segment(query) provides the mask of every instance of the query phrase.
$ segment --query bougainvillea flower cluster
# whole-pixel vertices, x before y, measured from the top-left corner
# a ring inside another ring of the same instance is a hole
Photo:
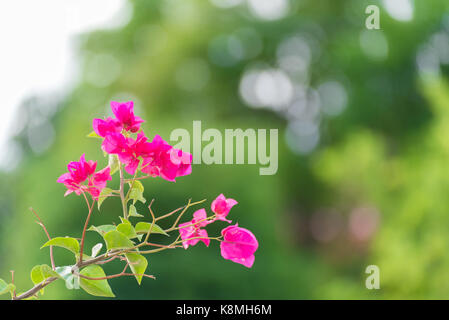
[[[224,195],[222,194],[221,194],[212,202],[211,209],[216,215],[216,219],[218,220],[222,220],[231,223],[232,221],[226,219],[226,217],[230,211],[232,207],[239,203],[235,200],[230,198],[226,199]]]
[[[93,119],[93,128],[96,134],[104,139],[102,146],[103,151],[110,154],[116,154],[119,158],[121,163],[125,164],[125,169],[128,174],[134,175],[138,169],[141,164],[141,172],[145,173],[152,177],[160,176],[162,178],[169,181],[174,181],[177,177],[191,174],[192,155],[172,147],[157,134],[151,143],[140,128],[140,126],[144,121],[140,118],[134,115],[133,102],[131,101],[125,103],[111,102],[111,108],[116,118],[110,117],[106,119]],[[129,135],[139,132],[135,139]]]
[[[193,219],[189,222],[184,223],[179,225],[179,231],[182,239],[187,241],[183,241],[183,245],[186,250],[189,246],[195,246],[200,240],[208,247],[210,243],[210,239],[208,238],[208,234],[206,230],[201,228],[205,227],[208,223],[206,219],[207,219],[207,214],[204,208],[196,211],[193,215]]]
[[[109,166],[95,173],[97,162],[85,160],[85,156],[84,153],[81,157],[79,162],[70,162],[68,165],[68,172],[60,176],[57,182],[64,184],[67,188],[66,196],[74,192],[78,195],[82,194],[84,192],[88,192],[95,199],[97,199],[102,190],[106,187],[107,181],[112,180]],[[87,180],[87,186],[85,183]]]
[[[172,147],[158,135],[156,135],[151,143],[151,149],[150,156],[143,158],[142,171],[153,177],[159,176],[168,181],[175,181],[176,177],[188,175],[192,172],[191,166],[192,160],[192,155],[181,150]]]
[[[235,199],[226,198],[222,193],[211,203],[211,210],[215,215],[208,219],[205,209],[201,209],[195,212],[192,221],[179,225],[179,232],[185,249],[196,244],[201,240],[208,247],[210,241],[207,232],[204,228],[215,221],[220,220],[230,223],[232,222],[226,218],[232,207],[238,203]],[[238,224],[224,228],[222,232],[223,239],[220,245],[222,258],[244,265],[249,268],[253,266],[255,258],[254,254],[258,248],[258,242],[255,236],[248,229],[240,228]]]

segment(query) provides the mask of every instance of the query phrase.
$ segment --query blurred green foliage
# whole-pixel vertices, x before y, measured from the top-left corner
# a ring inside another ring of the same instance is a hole
[[[449,294],[449,164],[449,102],[448,65],[439,60],[436,67],[428,67],[432,57],[424,50],[435,34],[449,34],[449,3],[445,0],[414,1],[414,19],[405,22],[392,19],[379,1],[291,1],[289,13],[283,19],[268,21],[254,17],[245,5],[222,9],[205,0],[161,1],[133,0],[133,17],[123,29],[98,31],[79,36],[82,82],[64,98],[32,97],[20,109],[29,119],[44,116],[42,110],[52,104],[58,110],[50,119],[57,135],[50,149],[41,154],[34,154],[26,135],[29,120],[15,140],[24,148],[23,160],[14,172],[1,174],[0,191],[0,278],[9,279],[9,270],[15,269],[17,286],[24,289],[32,286],[29,273],[33,265],[48,263],[48,250],[38,250],[47,239],[27,208],[33,205],[53,236],[68,235],[79,238],[86,214],[85,201],[73,195],[63,198],[64,187],[56,183],[56,178],[66,170],[65,165],[85,152],[88,159],[98,159],[100,167],[107,164],[95,139],[84,138],[91,130],[91,119],[105,116],[110,100],[135,100],[138,114],[145,119],[144,129],[150,137],[157,133],[166,139],[174,128],[191,128],[193,120],[201,120],[204,128],[279,128],[279,170],[275,176],[260,176],[257,165],[195,165],[191,175],[171,184],[158,178],[146,182],[145,198],[156,199],[154,205],[157,214],[165,213],[184,204],[189,199],[208,199],[207,206],[220,193],[239,200],[230,217],[254,232],[261,244],[252,270],[222,259],[216,242],[208,250],[200,244],[186,251],[177,249],[149,256],[149,272],[157,277],[156,282],[145,278],[140,288],[133,278],[110,280],[111,286],[119,299],[265,299],[448,298]],[[307,86],[316,87],[325,79],[334,78],[344,84],[348,98],[345,110],[335,117],[323,116],[319,119],[320,141],[314,150],[305,154],[294,152],[286,136],[291,119],[268,108],[249,108],[239,95],[239,86],[246,69],[259,65],[277,68],[277,50],[283,40],[296,33],[310,40],[312,57]],[[92,224],[119,223],[119,200],[108,200],[103,204],[101,213],[95,212]],[[91,298],[80,290],[66,290],[62,282],[49,287],[44,297],[50,299]],[[365,9],[368,4],[378,4],[381,9],[381,30],[365,30]],[[381,290],[365,289],[365,267],[372,264],[379,265],[381,274]],[[238,59],[227,51],[223,36],[254,35],[240,40],[244,54]],[[381,39],[374,37],[374,56],[360,46],[367,32],[381,33]],[[55,248],[58,266],[73,263],[69,254]],[[101,240],[98,234],[89,233],[88,249]],[[105,267],[108,274],[122,271],[117,262]],[[387,54],[376,53],[375,48],[387,41]],[[146,212],[145,205],[138,204],[138,212]],[[221,231],[218,226],[212,226],[210,233]]]

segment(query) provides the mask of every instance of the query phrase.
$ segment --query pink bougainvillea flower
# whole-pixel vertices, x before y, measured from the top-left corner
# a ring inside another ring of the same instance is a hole
[[[144,158],[141,171],[153,177],[159,176],[168,181],[174,181],[178,177],[187,175],[191,173],[192,155],[181,150],[172,147],[158,135],[156,135],[151,143],[150,151],[148,156]]]
[[[222,257],[224,258],[243,265],[249,268],[251,268],[254,262],[255,258],[254,254],[258,248],[258,242],[256,238],[253,233],[246,229],[238,227],[238,223],[237,225],[229,226],[221,231],[224,239],[220,244],[221,252]]]
[[[136,171],[141,160],[140,159],[141,157],[145,157],[149,155],[151,151],[151,146],[147,138],[143,132],[140,132],[136,139],[130,138],[126,138],[126,144],[124,150],[118,153],[119,158],[121,162],[125,164],[125,171],[131,175],[134,175]]]
[[[233,221],[226,219],[226,217],[229,213],[232,207],[239,203],[235,200],[230,198],[227,199],[223,194],[221,194],[212,202],[211,206],[211,210],[216,214],[216,219],[219,220],[225,221],[230,223]]]
[[[192,171],[192,166],[191,166],[193,158],[191,154],[183,151],[182,150],[173,148],[170,152],[170,158],[171,162],[178,166],[178,168],[176,172],[176,177],[188,175],[190,175]]]
[[[179,225],[180,229],[179,230],[182,240],[186,240],[182,242],[185,249],[186,249],[190,246],[195,246],[200,240],[208,247],[210,243],[210,239],[208,239],[208,232],[200,227],[205,227],[210,221],[204,220],[207,219],[207,214],[204,209],[200,209],[193,214],[194,218],[189,222],[184,223]]]
[[[105,120],[101,119],[94,119],[93,122],[93,128],[95,132],[96,133],[100,136],[105,138],[108,134],[121,132],[123,128],[123,125],[117,120],[111,117],[109,117]]]
[[[127,138],[120,133],[114,133],[108,134],[103,142],[102,147],[105,152],[112,154],[117,154],[121,162],[125,164],[125,169],[127,173],[134,175],[136,171],[141,160],[140,157],[146,157],[150,155],[152,151],[151,145],[148,140],[143,131],[138,134],[136,139],[129,137]]]
[[[106,152],[110,154],[117,154],[123,152],[127,149],[127,139],[120,133],[108,133],[110,134],[106,135],[104,140],[103,141],[102,145],[102,149]]]
[[[193,215],[192,223],[193,223],[200,227],[204,227],[208,225],[212,221],[208,221],[207,218],[207,214],[205,209],[198,209]]]
[[[140,124],[144,122],[144,120],[134,115],[134,108],[133,101],[123,103],[112,101],[111,104],[111,108],[114,114],[117,119],[123,126],[125,130],[135,133],[140,130]]]
[[[68,165],[68,170],[69,172],[62,175],[58,178],[57,182],[65,185],[68,189],[64,196],[66,196],[74,192],[78,195],[84,192],[90,193],[94,199],[97,199],[102,190],[106,187],[107,181],[112,180],[110,173],[110,168],[108,167],[95,173],[97,163],[93,161],[86,161],[84,153],[81,157],[79,162],[70,162]],[[87,179],[88,184],[84,184]]]

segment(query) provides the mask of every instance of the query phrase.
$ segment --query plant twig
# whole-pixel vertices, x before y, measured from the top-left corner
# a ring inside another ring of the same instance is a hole
[[[126,179],[125,182],[129,182],[134,181],[141,180],[149,178],[153,177],[149,175],[148,175],[145,176],[137,177],[133,179]]]
[[[131,192],[133,187],[134,187],[134,182],[136,181],[136,177],[138,172],[137,170],[136,173],[135,173],[133,178],[130,183],[131,183],[130,187],[125,197],[125,202],[128,202],[129,198]],[[125,180],[125,182],[130,182],[126,180]]]
[[[57,277],[50,277],[38,284],[34,286],[34,287],[18,296],[12,298],[14,299],[11,300],[21,300],[26,299],[33,296],[39,291],[51,283],[57,280],[59,278]]]
[[[14,277],[14,270],[9,271],[11,272],[11,282],[14,286],[14,280],[15,282]],[[16,291],[14,288],[13,293],[13,298],[17,297],[16,296]]]
[[[83,259],[84,244],[85,240],[85,235],[90,218],[93,211],[95,200],[93,200],[92,205],[90,205],[88,200],[87,197],[83,191],[83,193],[84,197],[86,201],[89,211],[88,216],[87,216],[83,230],[80,247],[80,254],[79,263],[82,263]]]
[[[122,204],[123,216],[124,214],[124,219],[127,219],[128,215],[127,208],[127,204],[125,199],[124,190],[124,186],[125,182],[122,164],[120,162],[119,174],[120,172],[120,188],[119,193],[120,191],[120,196]]]
[[[179,222],[183,215],[187,210],[190,207],[199,204],[200,204],[207,200],[205,199],[192,203],[191,204],[191,199],[189,199],[188,203],[184,208],[183,210],[179,215],[172,226],[172,227],[166,230],[165,231],[165,232],[169,232],[175,230],[176,226]]]
[[[49,241],[51,240],[51,238],[44,224],[39,216],[36,212],[32,207],[30,207],[30,211],[35,215],[38,220],[38,222],[37,222],[43,229]],[[54,269],[55,271],[55,265],[53,253],[53,246],[50,246],[50,258],[53,271]]]
[[[147,233],[145,238],[144,243],[146,243],[151,233],[153,228],[156,221],[155,215],[154,214],[151,208],[152,205],[154,201],[154,199],[152,199],[150,203],[148,208],[149,208],[150,213],[152,217],[152,222],[150,227]]]

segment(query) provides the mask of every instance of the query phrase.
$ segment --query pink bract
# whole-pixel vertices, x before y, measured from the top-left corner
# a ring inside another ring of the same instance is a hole
[[[103,189],[106,187],[107,181],[112,180],[109,166],[95,173],[97,163],[93,161],[86,161],[84,153],[81,157],[79,162],[70,162],[68,165],[68,170],[69,172],[62,175],[58,178],[57,182],[65,185],[68,189],[64,196],[66,196],[74,192],[78,195],[82,194],[84,192],[90,193],[94,199],[97,199]],[[83,184],[86,180],[88,181],[87,185]]]
[[[156,135],[151,143],[151,150],[148,156],[144,158],[142,166],[142,172],[154,177],[159,176],[168,181],[174,181],[178,177],[187,175],[191,173],[192,155],[181,150],[172,147],[158,135]]]
[[[123,103],[112,101],[111,104],[111,108],[114,114],[117,119],[123,126],[125,130],[135,133],[140,130],[140,124],[144,122],[144,120],[134,115],[134,108],[133,101],[130,101]]]
[[[211,206],[211,210],[216,214],[216,219],[219,220],[225,221],[230,223],[233,221],[226,219],[226,217],[229,213],[232,207],[239,203],[235,200],[230,198],[227,199],[223,194],[221,194],[212,202]]]
[[[108,134],[121,132],[123,128],[123,126],[118,120],[111,118],[113,117],[109,117],[105,120],[101,119],[94,119],[93,122],[93,128],[95,132],[96,133],[100,136],[105,138]]]
[[[140,132],[136,139],[130,138],[126,138],[126,142],[125,147],[122,152],[119,152],[118,155],[121,162],[125,164],[125,169],[128,174],[134,175],[136,171],[141,160],[139,158],[147,156],[151,153],[151,146],[147,138],[143,132]]]
[[[187,241],[183,241],[183,245],[186,250],[189,246],[195,246],[200,240],[208,247],[210,243],[210,239],[208,239],[208,235],[207,231],[200,228],[206,226],[209,222],[205,220],[207,218],[207,214],[204,209],[200,209],[193,214],[194,218],[189,222],[184,223],[179,225],[179,231],[182,239]],[[195,237],[197,239],[191,239]]]
[[[255,258],[254,254],[258,248],[258,242],[256,238],[252,232],[244,228],[241,228],[237,225],[229,226],[221,231],[224,239],[220,244],[221,252],[222,257],[224,258],[243,265],[249,268],[252,268]]]
[[[145,135],[142,130],[138,135],[136,139],[131,138],[127,138],[119,133],[113,133],[106,136],[103,142],[102,147],[104,151],[110,154],[117,154],[121,162],[125,165],[125,169],[128,174],[134,175],[137,169],[140,162],[140,157],[146,157],[150,155],[152,151],[150,143]]]

